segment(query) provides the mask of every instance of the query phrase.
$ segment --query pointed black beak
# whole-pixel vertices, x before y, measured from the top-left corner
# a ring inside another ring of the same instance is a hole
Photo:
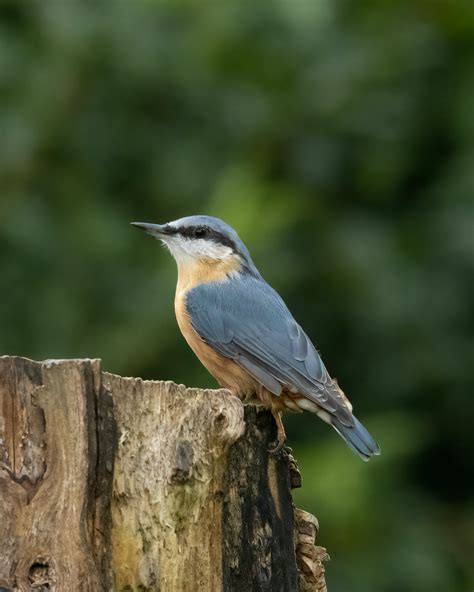
[[[170,234],[168,225],[162,225],[149,223],[139,222],[131,222],[130,224],[140,229],[153,236],[158,237],[164,236]]]

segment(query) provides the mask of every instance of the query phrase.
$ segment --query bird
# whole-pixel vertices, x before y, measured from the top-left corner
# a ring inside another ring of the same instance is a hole
[[[380,448],[364,426],[352,413],[352,405],[335,379],[331,378],[315,346],[291,313],[281,297],[263,278],[255,265],[247,248],[234,229],[222,220],[207,215],[192,215],[163,224],[140,222],[130,223],[161,241],[177,262],[178,276],[174,303],[177,322],[185,339],[199,360],[222,387],[229,390],[245,403],[256,403],[270,410],[277,425],[277,444],[270,451],[276,453],[284,447],[287,438],[281,416],[284,410],[311,412],[335,429],[349,447],[365,461],[380,453]]]

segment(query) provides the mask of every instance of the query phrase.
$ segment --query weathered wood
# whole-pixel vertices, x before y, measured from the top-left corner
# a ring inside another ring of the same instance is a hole
[[[113,512],[113,560],[117,591],[157,589],[175,591],[218,590],[222,579],[222,515],[226,461],[230,445],[241,437],[244,431],[243,408],[240,401],[226,392],[187,390],[172,383],[160,383],[114,377],[106,374],[105,385],[114,395],[117,416],[121,431],[114,481]]]
[[[107,546],[103,543],[110,524],[108,513],[113,462],[113,422],[99,418],[100,364],[97,360],[34,363],[27,359],[2,357],[0,361],[0,586],[7,590],[24,591],[75,590],[93,591],[111,589],[111,575]],[[105,409],[105,395],[100,408]],[[106,456],[99,459],[99,450]]]
[[[325,573],[324,562],[330,559],[324,548],[315,545],[315,539],[319,528],[319,524],[316,518],[312,515],[300,509],[295,509],[295,540],[297,560],[299,571],[299,588],[300,592],[327,592],[325,577]]]
[[[245,406],[228,392],[190,389],[170,383],[120,377],[101,372],[98,360],[47,361],[39,364],[25,359],[4,357],[0,359],[0,591],[78,591],[151,592],[324,591],[323,552],[314,546],[315,519],[300,511],[294,513],[290,488],[292,460],[285,454],[271,456],[267,451],[276,434],[271,414]]]

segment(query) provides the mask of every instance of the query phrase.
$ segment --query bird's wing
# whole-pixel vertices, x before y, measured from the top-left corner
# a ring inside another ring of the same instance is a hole
[[[192,326],[203,340],[222,356],[232,359],[272,393],[280,396],[283,387],[303,395],[348,426],[353,424],[350,408],[342,392],[330,377],[319,355],[310,340],[295,320],[278,294],[260,278],[245,276],[227,282],[203,284],[189,291],[186,298],[186,307]]]

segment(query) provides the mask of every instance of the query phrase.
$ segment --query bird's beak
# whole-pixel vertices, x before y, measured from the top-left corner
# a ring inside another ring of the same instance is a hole
[[[165,236],[170,234],[168,225],[163,225],[150,223],[138,222],[131,222],[131,226],[132,225],[138,228],[155,237],[162,238]]]

